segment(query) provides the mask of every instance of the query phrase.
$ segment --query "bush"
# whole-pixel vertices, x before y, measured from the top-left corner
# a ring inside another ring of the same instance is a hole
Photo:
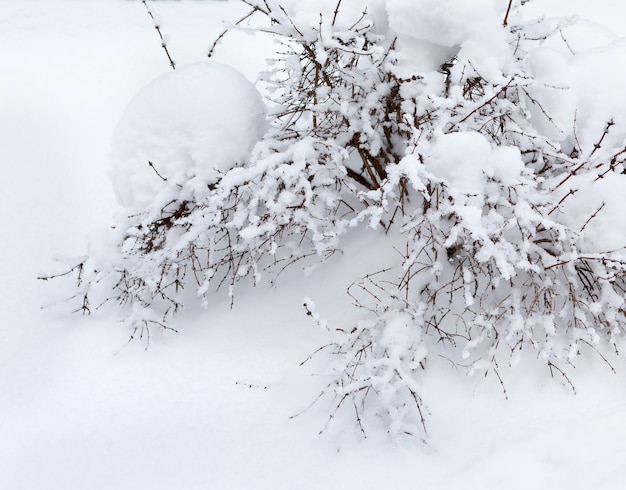
[[[387,234],[390,265],[355,281],[349,292],[364,318],[347,330],[339,330],[331,347],[336,363],[324,394],[334,399],[332,413],[348,406],[362,431],[381,422],[392,434],[420,434],[425,428],[420,378],[426,374],[430,360],[443,355],[464,372],[492,372],[500,379],[499,365],[514,365],[523,351],[534,351],[538,360],[569,383],[568,368],[587,346],[605,358],[609,346],[615,351],[625,326],[625,250],[607,250],[589,231],[607,203],[595,207],[587,197],[600,182],[621,179],[626,150],[622,145],[623,129],[610,119],[598,134],[578,138],[575,112],[567,112],[570,90],[549,67],[558,56],[545,50],[548,42],[558,43],[567,21],[523,21],[517,1],[498,11],[490,2],[469,8],[457,0],[445,2],[449,9],[438,10],[427,2],[378,1],[360,11],[337,2],[316,4],[316,16],[297,2],[246,0],[252,10],[243,20],[257,19],[256,29],[276,36],[282,51],[269,65],[263,81],[272,100],[268,104],[270,128],[242,162],[186,193],[186,182],[177,182],[145,209],[122,220],[116,227],[115,257],[98,269],[88,257],[75,266],[81,274],[78,291],[79,309],[90,310],[94,292],[114,291],[106,296],[130,311],[128,318],[134,332],[147,332],[154,324],[167,328],[168,317],[183,305],[182,288],[194,284],[206,307],[212,286],[225,286],[231,296],[240,280],[256,281],[304,259],[323,262],[339,248],[342,237],[358,229]],[[306,312],[322,325],[312,301],[305,302]],[[571,129],[561,123],[571,116]]]

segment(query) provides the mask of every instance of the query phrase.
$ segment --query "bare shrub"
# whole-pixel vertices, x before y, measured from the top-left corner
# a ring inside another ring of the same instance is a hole
[[[586,228],[603,209],[592,209],[578,229],[567,216],[566,203],[576,199],[581,185],[622,173],[626,150],[607,136],[617,129],[611,120],[586,148],[575,136],[556,143],[527,115],[532,108],[556,131],[561,131],[534,93],[547,87],[533,78],[529,55],[546,40],[560,33],[561,24],[522,21],[512,1],[504,19],[507,59],[497,75],[481,73],[480,64],[460,49],[431,72],[400,73],[395,33],[377,31],[367,9],[355,17],[338,3],[333,10],[321,13],[317,24],[299,22],[297,16],[274,0],[246,0],[251,10],[242,20],[259,19],[254,28],[276,37],[281,48],[264,77],[271,99],[271,129],[243,165],[230,170],[210,185],[202,199],[190,200],[184,188],[173,188],[169,205],[149,210],[118,225],[120,258],[113,268],[92,272],[88,258],[76,266],[82,274],[77,298],[89,312],[94,289],[108,283],[114,294],[103,297],[130,309],[129,321],[135,332],[156,325],[166,328],[168,317],[183,305],[182,288],[194,286],[207,307],[211,285],[224,286],[232,297],[236,284],[245,277],[255,282],[303,259],[323,261],[339,247],[342,236],[357,228],[388,235],[390,266],[356,281],[349,291],[355,305],[364,311],[363,319],[349,329],[339,330],[331,348],[336,364],[325,394],[334,399],[333,412],[348,407],[364,434],[369,424],[382,422],[392,434],[421,434],[426,430],[420,380],[434,356],[447,358],[463,372],[492,372],[500,379],[499,366],[515,364],[523,350],[531,351],[555,374],[570,383],[569,368],[584,347],[590,347],[605,359],[609,346],[615,353],[626,323],[624,302],[626,259],[623,250],[603,250],[590,246]],[[308,314],[318,316],[307,302]]]

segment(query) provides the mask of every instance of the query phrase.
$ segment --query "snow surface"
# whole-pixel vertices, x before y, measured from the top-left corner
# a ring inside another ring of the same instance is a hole
[[[430,443],[426,446],[411,440],[392,443],[378,434],[364,440],[336,428],[321,436],[324,406],[290,420],[315,397],[322,382],[297,365],[327,339],[304,314],[301,298],[311,297],[330,324],[349,324],[344,290],[355,275],[340,260],[305,279],[298,273],[285,275],[280,289],[240,289],[232,311],[227,298],[217,297],[208,312],[189,308],[176,320],[177,335],[154,335],[146,352],[142,342],[126,344],[129,333],[107,318],[87,319],[38,308],[58,298],[59,285],[39,282],[34,277],[50,268],[51,256],[84,254],[88,232],[110,225],[115,200],[107,174],[110,138],[124,110],[138,90],[170,69],[141,3],[124,1],[0,0],[0,57],[4,67],[0,82],[0,161],[3,167],[0,201],[5,227],[0,240],[4,257],[0,264],[0,489],[317,489],[322,488],[389,489],[621,489],[626,481],[626,390],[626,366],[619,364],[615,375],[596,357],[579,364],[575,394],[523,359],[516,370],[502,369],[510,399],[504,399],[497,379],[460,379],[444,361],[426,380]],[[245,10],[238,2],[155,2],[155,6],[172,41],[168,46],[179,66],[204,61],[205,52],[221,28],[220,19],[239,19]],[[625,75],[618,41],[596,27],[576,32],[599,40],[585,67],[575,62],[569,70],[594,99],[580,123],[601,126],[607,113],[624,114],[625,97],[620,93],[621,77],[598,77],[607,58]],[[587,1],[544,0],[530,3],[534,13],[581,13],[624,34],[626,8],[610,0]],[[228,34],[217,56],[254,79],[270,42],[249,36]],[[348,244],[346,250],[369,271],[376,263],[376,237],[368,236]],[[616,206],[623,201],[623,188],[606,188]],[[537,67],[549,78],[549,54]],[[396,334],[404,335],[400,322]]]

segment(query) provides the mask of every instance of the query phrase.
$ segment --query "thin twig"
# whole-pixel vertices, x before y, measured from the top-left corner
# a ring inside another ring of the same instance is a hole
[[[330,24],[334,27],[339,10],[342,0],[338,0],[333,16],[332,23]]]
[[[507,27],[508,23],[508,19],[511,9],[513,1],[514,0],[509,0],[508,6],[506,12],[503,22],[503,27]]]
[[[146,0],[142,0],[142,1],[153,23],[155,28],[157,31],[161,41],[161,45],[166,53],[169,63],[172,69],[175,70],[176,65],[171,56],[168,49],[166,40],[161,31],[161,28],[154,15],[147,3]]]
[[[213,55],[217,45],[220,41],[231,29],[227,28],[219,34],[209,49],[207,57],[211,58]],[[259,11],[268,14],[257,6],[253,6],[252,10],[250,11],[236,22],[234,25],[237,26],[249,18],[255,13]],[[248,3],[249,2],[243,2]]]
[[[151,161],[148,161],[149,166],[153,169],[153,170],[163,181],[167,181],[167,178],[163,177],[157,170],[154,165]]]
[[[492,96],[479,106],[475,108],[459,121],[455,123],[453,123],[449,129],[450,132],[460,124],[464,122],[468,119],[475,113],[485,107],[489,105],[501,94],[505,92],[515,79],[512,78],[503,86]]]
[[[580,233],[582,233],[587,226],[599,213],[605,206],[606,202],[603,201],[599,208],[591,215],[580,229]]]

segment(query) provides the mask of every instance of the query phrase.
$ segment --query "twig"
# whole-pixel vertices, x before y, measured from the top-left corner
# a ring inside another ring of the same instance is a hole
[[[559,31],[560,36],[564,42],[566,46],[572,55],[576,56],[576,54],[565,37],[561,28]]]
[[[590,216],[581,228],[579,233],[582,233],[589,223],[589,222],[593,220],[605,206],[606,202],[603,201],[599,208]]]
[[[612,119],[607,122],[607,123],[603,132],[598,142],[594,145],[594,149],[592,151],[589,156],[589,159],[593,156],[598,149],[600,149],[604,140],[608,134],[611,128],[611,127],[615,125],[615,123]]]
[[[236,381],[235,384],[238,385],[244,386],[250,389],[254,388],[257,389],[261,389],[266,390],[268,387],[268,385],[264,385],[247,382],[240,381]]]
[[[147,4],[146,0],[142,0],[142,4],[143,3],[153,23],[155,28],[157,31],[161,41],[161,45],[166,53],[168,60],[172,69],[175,70],[175,63],[172,58],[167,47],[167,42],[161,31],[161,27],[150,8]]]
[[[37,276],[37,279],[40,280],[46,281],[57,278],[66,276],[73,272],[74,270],[78,269],[79,281],[80,286],[80,276],[86,261],[86,257],[82,261],[65,272],[43,276]]]
[[[515,79],[512,78],[503,86],[492,96],[482,104],[475,108],[459,121],[455,123],[453,123],[449,129],[450,132],[460,124],[464,122],[468,119],[475,113],[480,110],[489,105],[501,94],[505,92]]]
[[[564,378],[571,388],[574,394],[576,394],[576,390],[573,384],[569,378],[564,371],[550,361],[548,361],[548,366],[550,370],[551,377],[555,378],[554,377],[553,368],[560,373],[563,378]]]
[[[167,181],[167,178],[163,177],[157,170],[154,165],[151,161],[148,161],[149,166],[153,169],[156,174],[164,181]]]
[[[334,26],[335,26],[336,19],[338,14],[339,10],[342,0],[338,0],[333,16],[332,22],[331,25]]]
[[[363,427],[356,402],[353,402],[355,411],[356,420],[361,432],[362,432],[364,438],[367,438],[366,433]]]
[[[578,110],[576,110],[574,114],[573,131],[573,136],[577,146],[577,150],[578,154],[582,154],[582,146],[580,143],[577,133],[577,118]]]
[[[212,57],[217,46],[217,45],[221,40],[231,29],[227,28],[219,34],[211,46],[206,57],[210,58]],[[245,15],[237,21],[234,25],[237,26],[249,18],[255,13],[259,11],[265,13],[267,16],[267,12],[264,11],[257,6],[253,6],[247,2],[243,2],[252,6],[252,10]]]
[[[511,9],[513,1],[514,0],[509,0],[508,6],[506,12],[503,22],[503,27],[507,27],[508,23],[508,19]]]

